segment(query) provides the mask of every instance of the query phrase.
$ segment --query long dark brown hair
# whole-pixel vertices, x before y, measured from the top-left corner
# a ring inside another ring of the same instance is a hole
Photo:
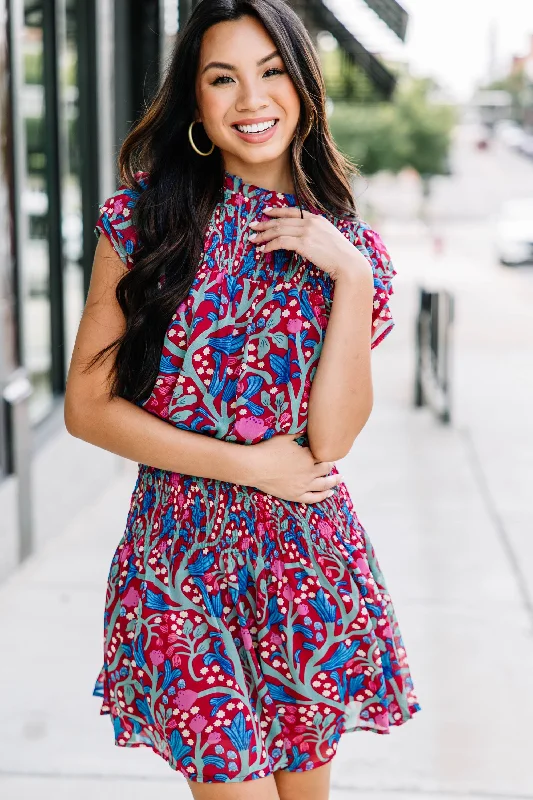
[[[189,293],[203,249],[204,233],[216,203],[223,199],[224,164],[218,147],[209,157],[200,157],[192,149],[188,140],[188,129],[196,110],[195,84],[203,35],[212,26],[220,22],[237,20],[245,15],[253,16],[262,23],[276,45],[301,101],[301,116],[291,147],[292,176],[298,202],[338,216],[353,216],[357,214],[349,181],[358,170],[337,148],[331,136],[326,114],[326,92],[318,55],[304,24],[284,0],[202,0],[179,35],[163,82],[152,102],[123,142],[118,159],[121,183],[139,192],[131,218],[136,227],[140,245],[133,254],[134,266],[117,283],[116,296],[126,319],[125,331],[119,338],[97,353],[89,363],[89,368],[112,350],[117,349],[111,376],[110,395],[140,402],[149,397],[158,374],[164,336],[176,308]],[[147,187],[143,189],[135,176],[138,171],[149,173]],[[195,127],[195,138],[202,150],[210,149],[198,135],[202,125]]]

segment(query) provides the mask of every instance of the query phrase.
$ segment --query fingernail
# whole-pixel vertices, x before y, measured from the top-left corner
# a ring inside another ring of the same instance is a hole
[[[261,245],[256,248],[256,249],[261,252],[263,252],[265,248],[265,245]]]
[[[333,489],[331,489],[330,491],[329,489],[328,496],[328,497],[333,495],[334,493]]]
[[[259,221],[255,220],[251,222],[250,223],[250,227],[256,226],[256,225],[260,224]]]
[[[258,234],[256,233],[254,233],[249,236],[249,239],[253,241],[254,240],[256,239]]]

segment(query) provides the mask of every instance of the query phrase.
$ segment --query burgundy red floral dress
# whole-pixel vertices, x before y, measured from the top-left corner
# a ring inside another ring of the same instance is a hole
[[[149,746],[189,780],[208,782],[242,781],[266,776],[277,769],[303,771],[325,764],[334,756],[341,733],[360,729],[386,735],[420,710],[393,605],[371,543],[356,514],[346,485],[341,482],[330,498],[312,505],[286,501],[251,487],[167,471],[140,464],[125,528],[110,565],[104,617],[104,658],[92,693],[102,698],[100,714],[111,714],[117,746]],[[295,195],[274,193],[225,172],[223,193],[206,230],[204,252],[188,297],[178,306],[164,337],[158,375],[151,394],[140,406],[175,426],[248,446],[281,432],[299,434],[298,443],[305,444],[308,397],[324,339],[335,286],[329,275],[295,253],[283,251],[262,255],[249,239],[249,222],[262,217],[264,206],[296,206]],[[388,302],[395,271],[380,236],[364,222],[328,217],[373,264],[375,289],[372,347],[382,341],[394,325]],[[101,207],[94,233],[106,235],[127,266],[131,268],[139,241],[131,216],[138,193],[122,185]],[[143,191],[147,187],[148,173],[137,173]]]

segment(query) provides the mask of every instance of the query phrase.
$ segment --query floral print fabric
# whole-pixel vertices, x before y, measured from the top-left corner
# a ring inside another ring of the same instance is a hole
[[[393,605],[371,543],[354,510],[346,485],[340,482],[332,498],[310,505],[281,500],[254,488],[162,470],[140,464],[125,528],[110,565],[104,616],[104,662],[93,689],[102,699],[100,714],[111,714],[117,746],[149,746],[192,781],[243,781],[266,776],[276,769],[307,770],[330,761],[344,731],[367,730],[382,734],[408,720],[420,709]],[[249,239],[249,223],[269,205],[296,205],[294,195],[272,193],[225,172],[222,201],[217,204],[206,231],[204,252],[188,296],[177,308],[164,338],[158,375],[150,396],[139,405],[175,426],[249,446],[279,433],[301,434],[297,441],[304,444],[309,392],[322,347],[335,288],[328,275],[293,252],[280,251],[262,256]],[[373,347],[383,340],[394,325],[388,303],[395,271],[380,236],[361,220],[346,220],[328,217],[371,262],[374,273]],[[107,236],[129,269],[140,240],[130,218],[138,194],[122,185],[101,207],[95,233]],[[138,173],[143,190],[149,175]]]

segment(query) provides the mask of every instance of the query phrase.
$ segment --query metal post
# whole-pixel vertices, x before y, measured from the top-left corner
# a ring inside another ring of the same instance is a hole
[[[8,438],[8,473],[14,473],[17,480],[18,534],[18,563],[22,563],[34,550],[34,534],[32,514],[31,461],[31,451],[29,407],[28,400],[32,393],[32,387],[24,368],[20,367],[12,373],[3,391],[3,400],[6,405],[6,414]]]

